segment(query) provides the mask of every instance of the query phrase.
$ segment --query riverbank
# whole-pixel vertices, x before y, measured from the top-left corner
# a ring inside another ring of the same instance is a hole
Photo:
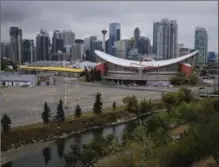
[[[123,110],[121,110],[114,112],[103,113],[99,115],[94,115],[79,118],[70,120],[70,119],[64,122],[52,122],[48,124],[43,124],[36,126],[30,125],[29,128],[25,127],[16,128],[12,128],[11,131],[2,134],[1,148],[3,152],[10,150],[18,149],[27,145],[38,143],[42,143],[47,141],[56,140],[69,137],[69,136],[87,131],[97,129],[102,127],[111,126],[128,122],[137,119],[136,115],[128,112]],[[154,109],[160,109],[156,106],[162,107],[159,102],[153,102]]]

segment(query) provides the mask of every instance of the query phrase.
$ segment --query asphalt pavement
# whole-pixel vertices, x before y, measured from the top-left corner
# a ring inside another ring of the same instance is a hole
[[[7,113],[11,117],[12,123],[12,127],[35,123],[42,121],[41,114],[43,110],[43,106],[44,102],[48,102],[48,103],[54,116],[55,114],[59,99],[65,100],[65,82],[63,78],[58,78],[56,82],[58,84],[55,86],[42,86],[30,88],[12,87],[5,88],[1,89],[0,104],[0,108],[2,109],[2,113]],[[162,93],[159,90],[158,92],[145,90],[128,89],[107,87],[82,85],[74,84],[69,84],[67,90],[67,94],[66,98],[68,109],[65,109],[66,115],[74,114],[75,105],[79,104],[82,108],[82,112],[92,111],[93,105],[95,98],[96,93],[99,92],[102,94],[103,107],[108,108],[112,106],[113,101],[116,101],[117,105],[122,105],[122,99],[126,96],[131,95],[135,95],[139,99],[145,98],[146,99],[160,99]]]

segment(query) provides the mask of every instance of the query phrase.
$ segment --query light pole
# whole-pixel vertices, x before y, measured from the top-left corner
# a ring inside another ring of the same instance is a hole
[[[1,5],[2,1],[0,0],[0,73],[1,71],[1,65],[2,53],[1,49],[2,45],[1,42],[2,44],[1,37],[1,18],[2,20],[1,15],[2,17]]]

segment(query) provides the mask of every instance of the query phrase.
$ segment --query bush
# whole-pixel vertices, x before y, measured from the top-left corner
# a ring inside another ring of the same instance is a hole
[[[138,102],[137,98],[133,95],[132,96],[128,96],[123,99],[123,103],[126,104],[126,109],[128,112],[135,113],[135,115],[138,111]]]

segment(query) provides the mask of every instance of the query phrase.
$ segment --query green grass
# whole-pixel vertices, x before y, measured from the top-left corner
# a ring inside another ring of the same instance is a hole
[[[42,128],[46,126],[49,126],[49,124],[47,125],[45,125],[45,124],[41,122],[42,123],[38,123],[26,125],[12,128],[11,131],[22,131],[32,129],[37,129]],[[83,118],[87,118],[95,116],[93,112],[94,111],[88,111],[90,112],[83,113],[81,117],[80,118],[76,118],[74,115],[70,115],[66,116],[66,121],[64,122],[68,122],[78,119]],[[112,108],[113,107],[103,109],[103,113],[117,112],[122,111],[125,109],[125,106],[118,106],[114,112]],[[53,123],[49,123],[51,124]]]

